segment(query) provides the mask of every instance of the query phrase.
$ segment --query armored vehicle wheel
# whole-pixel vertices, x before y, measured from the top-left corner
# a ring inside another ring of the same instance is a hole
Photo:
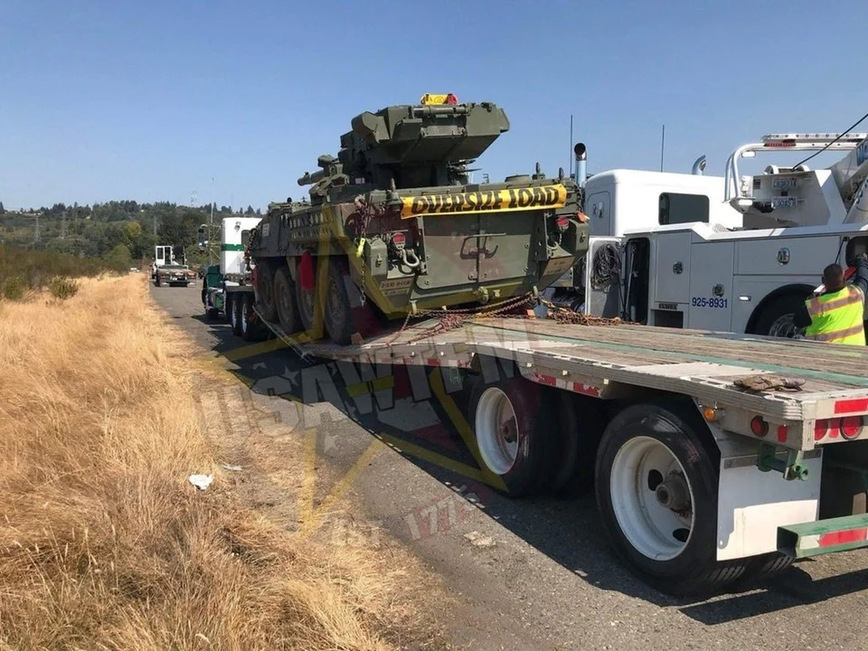
[[[224,298],[223,313],[224,311],[224,318],[227,322],[231,324],[233,320],[232,312],[234,308],[230,295],[226,294]]]
[[[695,413],[689,412],[692,406],[640,404],[624,409],[607,426],[597,455],[595,483],[598,507],[603,525],[616,553],[643,578],[664,592],[679,595],[699,593],[719,588],[735,580],[745,571],[745,560],[717,562],[716,554],[719,461],[711,444],[702,440],[700,434],[704,424]]]
[[[301,330],[301,324],[298,313],[295,307],[295,287],[289,275],[289,271],[287,267],[282,267],[277,270],[275,277],[274,288],[276,308],[279,321],[281,327],[288,336]]]
[[[257,302],[260,312],[267,321],[274,321],[277,317],[275,297],[275,269],[273,263],[267,260],[262,260],[257,262],[256,285]]]
[[[550,391],[521,377],[503,379],[494,383],[486,383],[481,375],[472,388],[469,405],[469,421],[473,428],[478,455],[485,467],[502,480],[504,486],[496,488],[510,496],[517,497],[535,492],[541,485],[549,465],[548,441],[552,433]]]
[[[311,331],[314,325],[316,312],[316,288],[315,284],[316,274],[316,261],[311,255],[309,263],[310,267],[309,271],[304,273],[303,268],[305,264],[304,255],[299,261],[297,280],[295,284],[295,304],[302,327],[307,331]],[[310,276],[305,279],[301,276]]]
[[[324,305],[323,316],[326,329],[333,342],[343,345],[351,342],[352,334],[357,331],[354,322],[353,313],[354,307],[351,303],[350,292],[355,290],[348,274],[345,261],[333,256],[329,258],[329,266]],[[361,308],[361,301],[356,300],[357,308]]]

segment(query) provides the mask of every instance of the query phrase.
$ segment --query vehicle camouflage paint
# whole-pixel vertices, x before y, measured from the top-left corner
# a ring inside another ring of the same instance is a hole
[[[345,344],[356,331],[364,335],[374,324],[424,310],[495,303],[545,288],[570,268],[587,247],[587,226],[579,209],[577,185],[561,171],[553,180],[540,173],[508,177],[503,183],[470,183],[468,165],[510,127],[505,111],[492,103],[458,103],[453,96],[425,96],[419,105],[390,106],[375,113],[365,111],[351,120],[352,130],[342,136],[339,156],[321,155],[318,160],[320,170],[298,179],[300,186],[311,185],[308,199],[271,204],[265,217],[251,235],[247,253],[256,270],[257,305],[267,320],[278,320],[285,331],[310,330],[321,317],[332,340]]]

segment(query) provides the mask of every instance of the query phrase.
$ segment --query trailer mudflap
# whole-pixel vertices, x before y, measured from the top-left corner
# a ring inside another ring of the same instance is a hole
[[[778,551],[796,558],[805,558],[830,553],[868,547],[868,514],[860,514],[827,519],[795,525],[779,526],[777,535]]]

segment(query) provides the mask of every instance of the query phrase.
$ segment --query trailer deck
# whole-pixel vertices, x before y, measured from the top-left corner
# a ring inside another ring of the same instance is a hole
[[[473,319],[452,330],[440,330],[437,320],[428,320],[399,331],[388,332],[357,345],[340,346],[328,343],[301,344],[306,355],[376,364],[409,364],[469,368],[475,356],[514,360],[522,374],[532,381],[605,399],[624,397],[639,388],[677,392],[694,398],[699,404],[718,410],[720,425],[727,430],[752,435],[749,420],[759,414],[770,424],[770,433],[759,436],[784,447],[805,450],[813,449],[816,442],[828,443],[868,438],[868,427],[849,437],[838,436],[837,428],[828,427],[827,419],[868,415],[868,349],[747,335],[630,325],[587,325],[565,324],[546,319],[504,318]],[[798,391],[748,392],[733,385],[734,379],[757,374],[772,374],[802,378],[805,384]]]

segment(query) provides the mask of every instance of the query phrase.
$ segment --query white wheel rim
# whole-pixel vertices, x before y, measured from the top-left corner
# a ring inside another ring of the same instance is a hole
[[[794,314],[790,313],[781,316],[773,322],[769,329],[769,336],[779,337],[792,338],[797,334],[804,334],[804,328],[797,328],[794,323]]]
[[[485,390],[480,398],[476,412],[474,427],[478,446],[485,465],[493,472],[499,475],[504,475],[514,466],[517,457],[521,435],[518,429],[514,408],[505,393],[498,388],[492,387]]]
[[[248,304],[246,300],[241,303],[241,328],[242,332],[246,332],[248,327],[248,313],[247,315],[248,308]]]
[[[665,561],[676,557],[687,547],[694,528],[694,495],[683,467],[675,455],[666,445],[651,437],[638,436],[629,440],[620,448],[612,464],[610,479],[610,493],[615,517],[623,534],[636,550],[652,560]],[[660,501],[668,494],[671,500],[673,494],[678,496],[674,510]]]

